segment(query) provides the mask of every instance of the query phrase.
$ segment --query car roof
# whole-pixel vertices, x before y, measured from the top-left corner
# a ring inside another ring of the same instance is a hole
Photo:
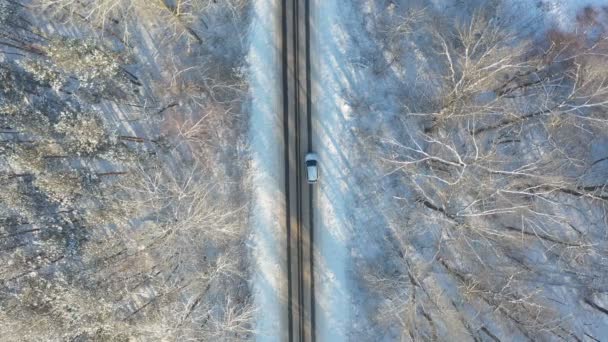
[[[316,180],[318,177],[318,170],[316,166],[307,166],[307,171],[308,179],[311,180]]]

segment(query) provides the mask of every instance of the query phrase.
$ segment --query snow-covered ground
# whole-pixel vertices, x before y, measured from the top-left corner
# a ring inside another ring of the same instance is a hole
[[[370,70],[362,65],[361,57],[365,49],[374,49],[374,43],[365,33],[359,8],[352,2],[333,0],[312,0],[311,45],[313,91],[313,148],[319,153],[321,178],[314,197],[315,209],[315,267],[317,339],[323,341],[370,340],[379,336],[374,327],[372,309],[374,300],[366,292],[363,278],[366,265],[381,261],[385,257],[378,241],[382,236],[387,223],[381,209],[386,194],[379,171],[369,168],[370,163],[366,152],[368,143],[360,133],[359,129],[378,129],[384,122],[369,122],[359,105],[371,99],[375,110],[396,112],[398,104],[395,94],[398,89],[390,80],[370,83]]]
[[[405,223],[390,219],[401,211],[399,199],[411,198],[411,192],[399,182],[374,169],[379,156],[374,156],[372,138],[403,135],[403,127],[397,123],[406,106],[415,108],[417,104],[407,102],[417,90],[431,91],[432,81],[425,75],[433,61],[427,61],[418,50],[422,42],[404,43],[403,55],[396,59],[392,51],[387,51],[385,42],[374,40],[373,34],[382,28],[380,22],[397,18],[412,9],[426,8],[428,13],[466,20],[482,2],[383,1],[363,0],[347,3],[336,1],[316,1],[313,29],[313,69],[315,114],[314,139],[321,160],[323,180],[320,184],[317,200],[316,244],[317,250],[316,268],[318,333],[319,340],[393,340],[399,338],[391,333],[392,326],[383,331],[376,323],[380,312],[370,310],[387,298],[367,290],[364,279],[366,272],[375,265],[390,269],[389,254],[381,241],[395,226],[406,231]],[[599,2],[518,1],[499,3],[497,11],[513,30],[539,38],[549,29],[574,30],[580,11]],[[447,303],[456,296],[457,285],[438,268],[431,271],[438,275],[427,280],[429,287],[437,288],[436,303]],[[426,268],[434,255],[426,255],[436,241],[417,230],[407,234],[418,241],[420,249],[404,255],[412,263]],[[603,318],[596,319],[588,316],[590,312],[575,301],[576,294],[563,287],[546,290],[556,297],[569,298],[567,307],[577,306],[579,322],[599,328]],[[500,328],[501,322],[495,322],[494,329],[515,339],[526,338],[507,324]],[[464,331],[452,331],[453,336],[471,337]],[[598,21],[605,16],[605,9],[598,9]],[[559,307],[563,318],[572,316]],[[594,331],[595,336],[604,336],[602,329]],[[465,319],[474,319],[475,313],[468,313]],[[492,318],[486,318],[484,323],[490,326]]]
[[[247,58],[251,100],[250,111],[250,130],[252,158],[252,168],[253,200],[251,215],[253,271],[252,285],[257,311],[255,328],[258,341],[287,341],[287,315],[286,298],[282,298],[287,292],[286,270],[285,201],[284,189],[282,108],[280,98],[281,81],[280,47],[276,45],[280,32],[280,18],[275,14],[280,13],[278,7],[280,2],[272,0],[255,0],[252,12],[252,22],[249,36],[251,47]]]

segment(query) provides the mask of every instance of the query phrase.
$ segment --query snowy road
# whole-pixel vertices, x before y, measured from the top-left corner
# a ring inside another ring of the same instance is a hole
[[[350,128],[350,110],[344,105],[343,90],[357,72],[349,62],[346,47],[340,46],[348,39],[348,30],[355,25],[352,6],[337,0],[255,0],[249,62],[251,82],[252,116],[250,127],[252,135],[254,203],[252,213],[254,228],[252,243],[255,275],[253,285],[258,312],[256,327],[258,341],[347,341],[360,336],[362,331],[372,336],[370,317],[365,309],[366,293],[361,291],[353,254],[353,246],[364,246],[367,253],[374,253],[374,247],[365,240],[367,235],[356,232],[384,223],[372,215],[364,221],[375,225],[358,225],[351,209],[361,206],[357,202],[361,196],[360,185],[352,172],[362,144],[354,138]],[[307,151],[317,151],[320,159],[320,182],[314,186],[306,185],[303,160]]]
[[[311,255],[313,255],[312,200],[313,185],[307,184],[304,165],[304,156],[311,150],[312,144],[311,134],[310,87],[309,41],[308,0],[289,0],[281,2],[282,32],[281,37],[283,84],[282,91],[283,97],[285,193],[286,203],[287,264],[288,292],[287,296],[288,324],[289,341],[312,341],[315,323],[313,306],[314,296],[314,283],[311,270],[313,266]]]
[[[254,202],[252,216],[254,227],[252,241],[255,274],[253,284],[258,315],[256,321],[257,341],[312,341],[314,329],[312,261],[311,257],[312,223],[312,186],[306,183],[303,160],[311,146],[310,131],[310,99],[308,90],[310,86],[308,55],[308,1],[299,0],[256,0],[254,7],[254,19],[250,33],[251,45],[248,61],[251,81],[252,117],[250,125],[253,160],[252,180],[254,187]]]

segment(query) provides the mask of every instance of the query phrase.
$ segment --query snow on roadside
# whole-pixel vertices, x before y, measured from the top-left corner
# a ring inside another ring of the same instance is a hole
[[[387,257],[380,242],[388,225],[382,206],[387,202],[386,197],[389,193],[378,170],[369,169],[369,141],[362,139],[361,130],[375,130],[388,123],[389,115],[386,122],[370,121],[368,113],[371,109],[383,112],[396,112],[399,101],[395,97],[399,90],[393,80],[377,82],[371,78],[373,67],[365,66],[370,53],[377,51],[376,44],[365,31],[361,12],[356,3],[336,0],[315,0],[310,4],[313,10],[311,28],[313,99],[313,147],[320,157],[320,180],[314,193],[315,213],[315,283],[317,340],[322,341],[375,341],[387,339],[375,324],[374,315],[377,298],[369,293],[364,280],[366,267],[382,262]]]
[[[272,0],[254,0],[251,27],[249,34],[250,51],[247,57],[251,99],[249,128],[252,157],[252,168],[253,200],[251,217],[253,274],[251,279],[256,309],[256,341],[287,341],[287,312],[283,295],[286,291],[285,275],[286,275],[285,237],[283,224],[285,218],[283,159],[282,111],[280,106],[281,70],[277,67],[280,63],[280,51],[275,39],[279,36],[280,22],[278,6],[280,2]]]

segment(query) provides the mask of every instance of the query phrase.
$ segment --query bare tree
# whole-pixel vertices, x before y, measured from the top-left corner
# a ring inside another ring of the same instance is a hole
[[[81,21],[90,22],[103,29],[110,24],[139,17],[146,18],[147,21],[160,23],[165,31],[170,34],[170,39],[177,39],[184,36],[195,43],[202,44],[203,40],[199,30],[209,27],[204,18],[204,14],[215,14],[218,9],[227,9],[231,14],[233,20],[241,17],[249,1],[245,0],[230,0],[219,3],[214,0],[177,0],[173,1],[157,0],[137,0],[133,1],[123,0],[89,0],[85,1],[69,0],[37,0],[34,4],[46,12],[50,12],[55,16],[72,21]]]
[[[192,89],[202,90],[206,96],[195,97],[194,91],[183,98],[154,98],[147,92],[160,84],[144,84],[129,65],[137,62],[127,40],[122,47],[111,38],[80,39],[51,35],[31,29],[15,49],[21,54],[15,63],[4,60],[0,65],[2,89],[0,111],[0,185],[5,191],[0,192],[0,315],[0,340],[150,340],[173,339],[198,340],[243,340],[251,338],[252,307],[249,296],[244,227],[244,202],[234,190],[236,177],[228,180],[223,164],[214,159],[229,136],[237,136],[236,126],[227,124],[241,101],[243,82],[238,78],[216,80],[204,69],[187,79],[175,78],[176,84],[183,81]],[[174,26],[176,35],[190,35],[189,26],[201,18],[201,12],[220,8],[222,13],[236,10],[237,1],[231,2],[228,10],[211,2],[178,2],[176,8],[159,2],[96,2],[93,7],[80,6],[88,2],[52,1],[47,9],[67,14],[68,18],[89,21],[93,29],[106,30],[108,23],[137,13],[151,15]],[[127,127],[112,116],[107,106],[124,106],[129,114],[139,110],[149,126],[137,125]],[[175,132],[157,126],[175,117],[174,107],[180,107],[186,118]]]
[[[424,336],[444,336],[446,325],[469,336],[501,336],[503,331],[514,329],[528,338],[557,335],[563,337],[581,335],[580,327],[572,324],[571,318],[557,311],[544,289],[533,284],[577,287],[582,298],[601,290],[593,281],[594,269],[606,266],[599,256],[605,253],[605,223],[601,218],[606,205],[605,176],[597,175],[598,156],[592,156],[589,148],[605,137],[608,99],[605,50],[608,39],[604,36],[591,40],[578,36],[568,40],[554,36],[537,48],[529,41],[513,33],[488,13],[476,12],[467,23],[457,23],[429,21],[426,33],[434,39],[427,58],[438,60],[434,77],[441,80],[441,90],[427,96],[434,98],[427,107],[415,112],[406,110],[400,137],[378,137],[388,174],[408,183],[414,196],[399,198],[411,209],[404,227],[394,227],[391,244],[401,260],[395,266],[395,273],[376,273],[370,277],[370,284],[387,296],[387,322],[400,322],[403,333],[414,339]],[[430,255],[420,252],[415,231],[425,231],[432,235],[436,252]],[[482,317],[499,316],[504,325],[494,332],[484,325]],[[449,303],[435,288],[454,286],[459,290],[450,294],[460,299]],[[524,250],[538,250],[550,261],[536,264],[531,262]],[[592,211],[594,218],[571,211],[572,206]],[[449,278],[441,279],[432,275],[437,272],[450,274]],[[558,273],[577,275],[565,281]],[[470,315],[467,308],[474,308],[478,316]]]

